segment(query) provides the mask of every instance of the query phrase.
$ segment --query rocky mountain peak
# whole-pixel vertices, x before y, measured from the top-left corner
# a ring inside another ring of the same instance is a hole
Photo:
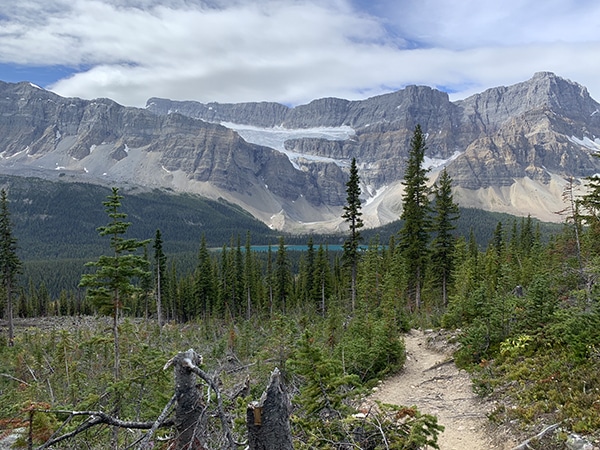
[[[560,114],[589,116],[597,109],[598,104],[590,96],[586,88],[578,84],[560,77],[550,72],[538,72],[529,80],[506,87],[495,87],[455,103],[463,109],[466,121],[485,132],[496,130],[509,120],[535,110],[548,110]]]
[[[358,101],[324,97],[294,108],[272,102],[252,102],[236,104],[204,103],[150,98],[145,109],[123,107],[108,99],[85,100],[61,97],[27,83],[0,83],[0,172],[103,183],[165,188],[233,201],[273,227],[290,230],[331,229],[343,225],[340,217],[345,198],[345,185],[350,159],[357,157],[363,187],[364,215],[368,225],[377,225],[398,218],[405,165],[414,126],[420,124],[427,137],[426,163],[431,169],[432,182],[441,167],[446,167],[454,182],[456,197],[461,205],[535,216],[548,220],[559,220],[553,213],[560,208],[562,189],[568,177],[581,178],[600,171],[600,162],[592,155],[600,150],[600,107],[583,86],[548,72],[538,72],[528,81],[509,86],[496,87],[453,103],[445,93],[426,86],[409,86],[401,90]]]

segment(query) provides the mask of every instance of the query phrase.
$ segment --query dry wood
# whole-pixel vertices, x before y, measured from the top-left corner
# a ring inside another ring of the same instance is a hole
[[[270,381],[268,386],[261,397],[260,401],[249,404],[247,410],[248,445],[249,450],[293,450],[292,440],[289,420],[291,407],[288,395],[282,380],[279,370],[276,368],[271,375]]]
[[[556,423],[548,426],[541,431],[541,432],[534,436],[526,440],[520,444],[515,447],[514,447],[510,450],[525,450],[529,448],[530,448],[529,443],[534,440],[542,438],[547,433],[552,431],[557,428],[560,424],[561,423]]]

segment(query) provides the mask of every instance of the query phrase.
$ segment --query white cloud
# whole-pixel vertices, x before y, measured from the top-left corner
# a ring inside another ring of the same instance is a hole
[[[413,84],[425,84],[455,91],[454,99],[496,85],[510,84],[527,79],[538,71],[551,71],[587,86],[594,97],[600,100],[600,82],[595,78],[600,68],[600,4],[589,0],[550,0],[541,3],[528,0],[507,0],[501,4],[488,0],[449,2],[442,0],[358,2],[347,0],[210,0],[21,0],[17,5],[0,5],[0,62],[33,65],[67,65],[80,69],[77,73],[49,87],[61,95],[87,98],[108,97],[127,105],[142,106],[149,96],[228,102],[269,100],[295,104],[326,96],[362,98]]]
[[[409,40],[416,41],[426,45],[460,50],[478,47],[523,45],[521,44],[568,42],[572,43],[598,41],[600,28],[600,3],[593,0],[547,0],[542,2],[535,0],[464,0],[457,2],[451,2],[444,0],[427,0],[413,1],[382,0],[388,23]]]

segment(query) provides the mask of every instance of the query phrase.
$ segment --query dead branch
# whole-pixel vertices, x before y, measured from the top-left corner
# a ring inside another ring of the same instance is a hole
[[[218,381],[198,367],[202,362],[202,357],[192,349],[185,352],[181,352],[167,362],[164,369],[173,366],[175,371],[175,393],[156,420],[151,422],[125,421],[111,416],[101,411],[36,410],[46,413],[68,414],[67,422],[71,421],[74,417],[87,416],[87,419],[74,430],[56,437],[52,437],[36,450],[42,450],[62,441],[72,438],[97,425],[108,425],[113,427],[143,430],[150,430],[136,444],[140,450],[149,448],[152,437],[158,428],[174,426],[178,433],[178,448],[190,448],[190,444],[198,448],[205,448],[201,442],[206,436],[206,422],[208,415],[209,405],[213,397],[209,394],[205,403],[197,386],[196,376],[202,379],[208,386],[208,391],[213,391],[216,402],[216,414],[219,418],[222,426],[222,431],[228,443],[227,449],[232,450],[246,443],[239,443],[234,440],[229,419],[225,412]],[[175,415],[174,419],[166,419],[176,403]],[[244,387],[248,388],[249,379]]]
[[[2,376],[10,379],[14,381],[18,382],[27,386],[30,386],[30,384],[25,381],[5,373],[0,373],[0,376]]]
[[[77,411],[55,410],[35,410],[38,412],[64,414],[69,414],[68,421],[77,416],[88,416],[88,419],[73,431],[49,440],[37,448],[37,450],[43,450],[57,443],[75,436],[94,426],[103,424],[121,428],[136,429],[150,429],[154,426],[155,422],[124,421],[113,417],[101,411]],[[168,427],[173,425],[173,421],[164,421],[160,426]]]
[[[153,435],[160,426],[164,423],[172,408],[176,401],[176,396],[174,395],[167,404],[159,416],[154,423],[152,427],[148,433],[144,436],[140,443],[139,448],[140,450],[144,450],[147,448],[151,448],[150,441]]]
[[[230,449],[235,449],[237,445],[241,445],[234,440],[229,423],[225,414],[223,406],[222,398],[218,384],[205,372],[194,364],[192,358],[184,358],[182,363],[187,365],[191,371],[207,383],[209,386],[215,393],[217,401],[217,413],[221,422]],[[194,350],[188,350],[188,352],[193,351]]]
[[[530,448],[529,443],[534,440],[542,438],[544,435],[551,431],[552,431],[557,428],[560,424],[561,423],[556,423],[552,425],[550,425],[545,428],[539,433],[536,435],[526,440],[517,446],[511,449],[512,450],[524,450],[528,448]]]

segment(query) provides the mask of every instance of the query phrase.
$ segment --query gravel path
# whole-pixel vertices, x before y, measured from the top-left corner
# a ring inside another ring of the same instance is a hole
[[[410,406],[416,405],[421,412],[436,415],[439,423],[445,427],[445,431],[439,436],[438,442],[440,450],[508,450],[517,444],[510,442],[497,443],[487,430],[488,420],[486,415],[490,407],[472,391],[469,375],[464,371],[459,371],[453,362],[449,352],[444,353],[430,347],[427,343],[427,334],[417,330],[413,330],[405,336],[407,359],[403,372],[386,380],[372,397],[385,403]]]

